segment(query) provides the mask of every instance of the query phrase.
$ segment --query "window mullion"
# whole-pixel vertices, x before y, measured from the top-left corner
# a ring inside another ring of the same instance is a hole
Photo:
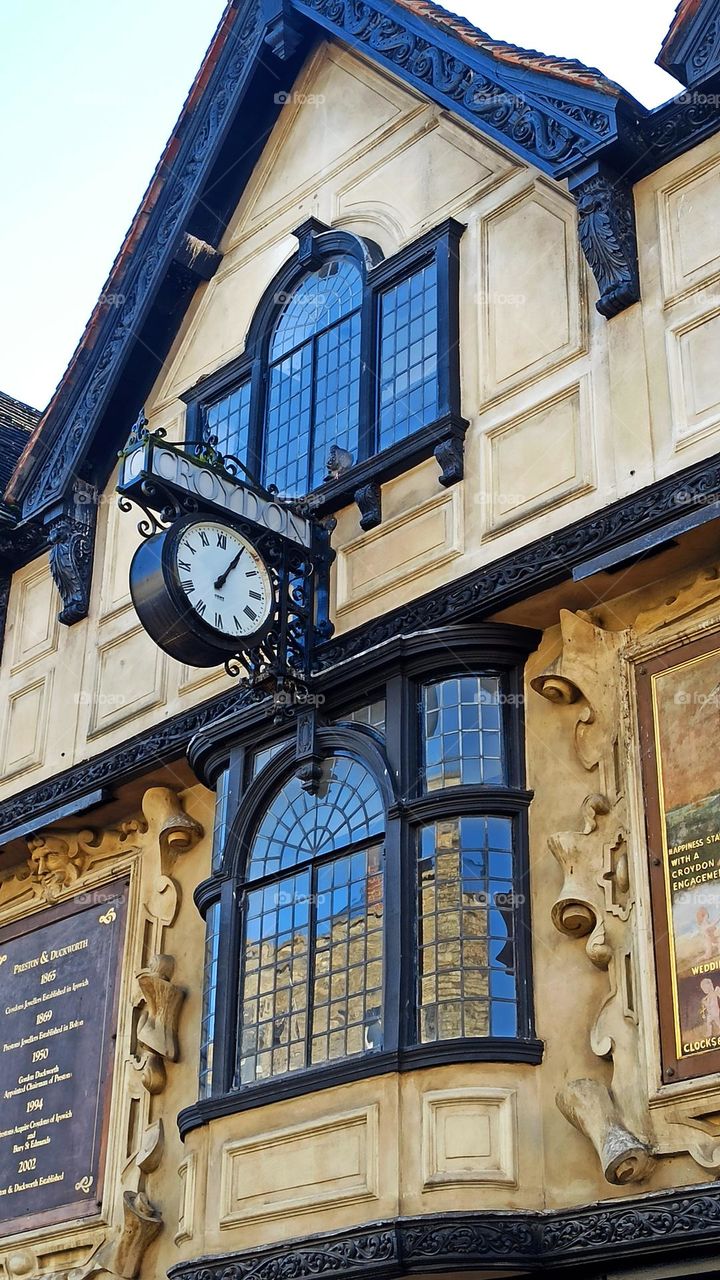
[[[314,1009],[317,915],[317,882],[318,862],[310,865],[310,897],[308,917],[308,947],[306,1003],[305,1056],[305,1065],[308,1069],[312,1064],[312,1033]]]

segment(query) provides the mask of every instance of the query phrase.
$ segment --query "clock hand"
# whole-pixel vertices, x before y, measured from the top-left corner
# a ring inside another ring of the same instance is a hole
[[[237,565],[242,555],[245,548],[241,548],[223,573],[215,580],[214,585],[215,590],[218,590],[223,587],[229,574]]]

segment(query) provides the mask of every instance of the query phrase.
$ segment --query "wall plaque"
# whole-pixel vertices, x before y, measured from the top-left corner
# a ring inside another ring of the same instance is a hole
[[[121,960],[129,883],[123,880],[0,927],[0,1236],[98,1213],[102,1197],[102,1176],[107,1130]]]
[[[720,1069],[720,639],[716,633],[645,662],[638,688],[657,970],[663,1073],[665,1081],[708,1075]]]

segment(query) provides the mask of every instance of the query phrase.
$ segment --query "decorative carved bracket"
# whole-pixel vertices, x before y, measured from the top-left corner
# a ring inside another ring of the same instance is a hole
[[[382,507],[381,486],[374,481],[357,488],[354,493],[354,500],[360,512],[360,526],[364,531],[368,531],[378,526],[382,520]]]
[[[626,1129],[621,1120],[612,1094],[602,1083],[589,1079],[579,1079],[569,1083],[556,1097],[558,1108],[570,1123],[591,1141],[598,1155],[607,1182],[621,1185],[643,1181],[651,1174],[655,1163],[649,1146]]]
[[[578,235],[583,252],[592,270],[598,286],[600,296],[596,304],[597,310],[608,319],[639,300],[640,290],[635,219],[632,188],[625,183],[610,169],[597,161],[571,177],[569,185],[575,198],[579,216]]]
[[[63,606],[58,616],[61,622],[69,626],[88,616],[97,511],[97,489],[82,481],[76,480],[68,497],[50,511],[46,519],[50,547],[49,562],[53,579],[62,599]]]
[[[177,1035],[177,1026],[180,1010],[186,994],[184,990],[174,985],[171,980],[175,967],[175,962],[172,956],[165,954],[155,955],[149,966],[137,973],[137,980],[145,1006],[140,1015],[137,1028],[137,1041],[167,1061],[177,1062],[179,1054]]]

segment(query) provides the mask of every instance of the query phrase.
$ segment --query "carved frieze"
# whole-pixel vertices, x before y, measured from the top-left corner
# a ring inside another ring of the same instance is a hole
[[[50,546],[49,564],[53,579],[62,599],[62,608],[58,615],[61,622],[69,626],[88,615],[94,550],[98,495],[94,487],[76,479],[68,496],[47,521],[48,538]]]

